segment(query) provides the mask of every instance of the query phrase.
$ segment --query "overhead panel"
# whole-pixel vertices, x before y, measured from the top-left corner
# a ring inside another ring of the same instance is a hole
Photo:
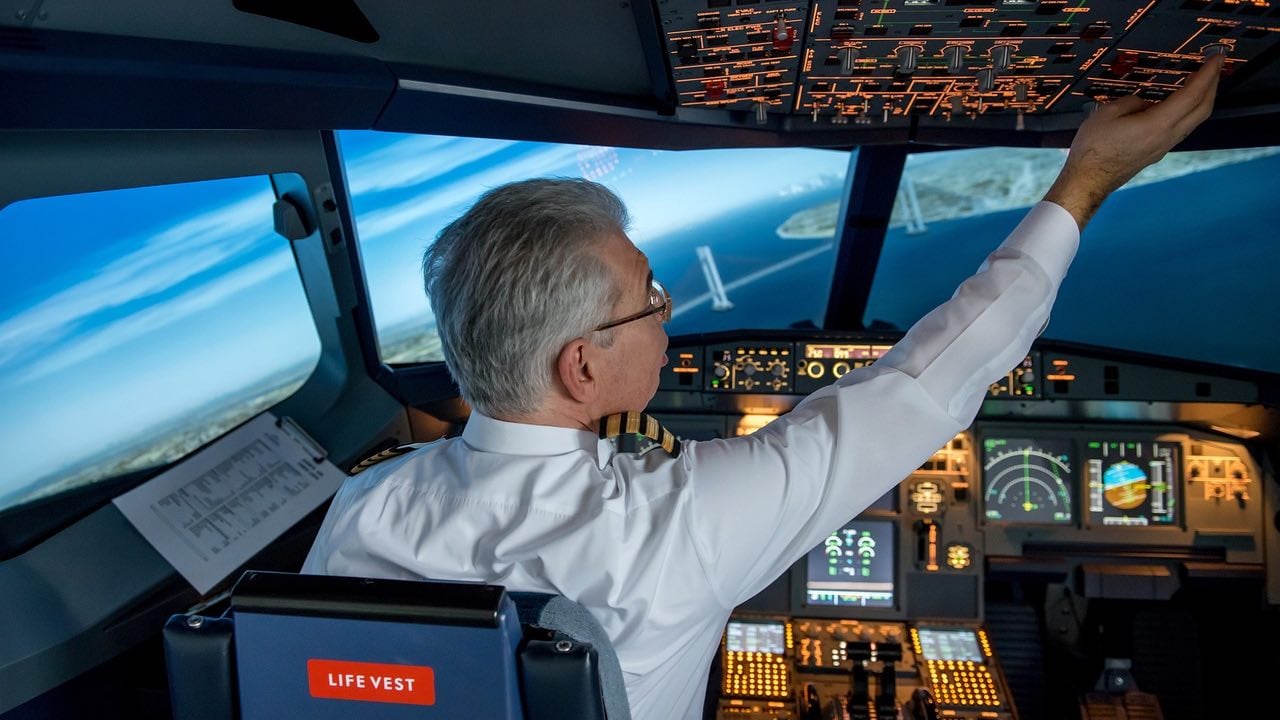
[[[1227,76],[1272,49],[1280,38],[1280,0],[978,0],[815,0],[806,3],[739,0],[658,0],[659,14],[680,105],[747,111],[762,125],[779,116],[794,116],[793,123],[833,124],[928,125],[1007,117],[1011,126],[1022,127],[1028,117],[1080,112],[1087,103],[1135,93],[1151,101],[1164,97],[1182,84],[1208,54],[1225,54]]]
[[[732,4],[732,0],[660,0],[659,9],[680,105],[752,111],[763,120],[770,113],[790,113],[795,105],[799,60],[806,21],[812,15],[809,3],[780,2]]]
[[[1062,0],[949,3],[942,0],[899,0],[888,2],[855,2],[851,0],[820,0],[819,24],[806,55],[804,86],[797,110],[817,119],[907,124],[913,116],[947,119],[999,113],[1031,114],[1047,112],[1062,98],[1088,59],[1114,42],[1126,19],[1147,0],[1111,0],[1089,4]]]
[[[1270,52],[1280,41],[1280,4],[1272,0],[1232,0],[1228,2],[1210,2],[1206,0],[1185,0],[1177,3],[1166,2],[1149,10],[1120,41],[1089,67],[1087,79],[1072,90],[1072,94],[1083,99],[1103,99],[1137,93],[1148,100],[1161,99],[1179,86],[1187,73],[1198,67],[1204,55],[1225,54],[1223,75],[1227,82],[1251,60]]]

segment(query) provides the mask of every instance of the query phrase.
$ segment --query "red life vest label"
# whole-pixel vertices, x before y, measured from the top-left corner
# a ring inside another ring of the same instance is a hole
[[[318,659],[308,659],[307,668],[310,696],[319,698],[420,705],[433,705],[435,701],[434,672],[432,667],[411,665],[374,663]]]

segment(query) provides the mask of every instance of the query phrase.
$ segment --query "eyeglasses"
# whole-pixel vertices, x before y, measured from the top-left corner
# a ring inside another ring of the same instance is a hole
[[[661,313],[662,322],[666,323],[671,319],[673,307],[673,301],[666,289],[658,280],[654,279],[651,283],[647,309],[606,323],[596,327],[592,331],[600,331],[609,329],[653,315]]]

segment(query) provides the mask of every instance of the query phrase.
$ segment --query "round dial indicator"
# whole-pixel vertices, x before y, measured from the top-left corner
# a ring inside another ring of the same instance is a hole
[[[1069,440],[1017,438],[988,438],[983,441],[983,491],[985,515],[988,520],[1012,522],[1068,524],[1073,521],[1073,477]]]

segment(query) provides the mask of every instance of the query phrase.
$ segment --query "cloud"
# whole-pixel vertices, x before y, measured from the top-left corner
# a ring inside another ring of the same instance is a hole
[[[0,365],[12,362],[20,356],[44,356],[49,348],[78,330],[93,316],[128,303],[163,292],[239,254],[260,242],[270,227],[270,209],[275,196],[268,189],[187,219],[149,237],[124,241],[120,244],[138,248],[114,260],[82,281],[60,291],[0,323]]]
[[[352,195],[356,195],[406,187],[424,182],[449,173],[466,164],[477,161],[516,145],[515,141],[504,141],[424,136],[413,136],[385,146],[362,157],[353,159],[348,165],[347,174]]]
[[[43,356],[38,364],[34,364],[15,378],[15,383],[28,382],[53,374],[113,349],[118,348],[135,339],[214,306],[231,297],[295,267],[291,254],[280,252],[240,267],[210,282],[201,284],[177,297],[116,320],[96,329],[76,335],[70,342],[60,344],[54,351]]]
[[[362,244],[390,234],[436,213],[457,208],[490,188],[512,180],[563,173],[566,164],[571,164],[576,176],[576,156],[582,146],[553,146],[537,150],[511,162],[473,174],[463,176],[451,183],[433,191],[429,195],[419,196],[357,217],[357,228]]]

